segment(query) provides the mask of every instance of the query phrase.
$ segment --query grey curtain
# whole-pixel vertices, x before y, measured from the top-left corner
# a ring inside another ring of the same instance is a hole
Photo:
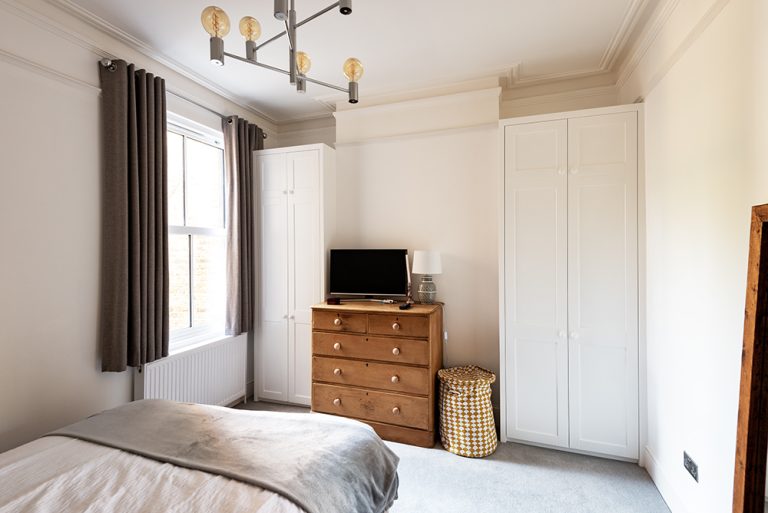
[[[100,323],[102,371],[123,372],[127,366],[137,367],[168,355],[168,269],[166,108],[164,80],[119,59],[108,66],[99,65],[102,94],[103,199],[102,214],[102,289]]]
[[[254,241],[253,151],[263,148],[263,131],[257,126],[235,116],[231,116],[223,119],[227,188],[227,300],[225,333],[229,335],[237,335],[251,330],[253,326],[253,311],[255,298],[254,281],[255,272]]]

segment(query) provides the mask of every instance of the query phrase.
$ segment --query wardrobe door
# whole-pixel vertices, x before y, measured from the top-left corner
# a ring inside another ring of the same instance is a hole
[[[321,288],[322,254],[320,239],[322,216],[320,210],[320,153],[316,150],[288,153],[288,167],[292,176],[292,185],[289,195],[289,249],[291,268],[289,279],[289,314],[291,334],[289,348],[289,402],[311,405],[311,375],[312,339],[311,306],[324,300]]]
[[[259,398],[282,401],[288,401],[288,343],[289,339],[288,264],[288,182],[285,154],[259,156],[255,160],[255,166],[260,182],[260,269],[259,326],[258,347],[259,353],[257,394]]]
[[[505,127],[505,231],[504,235],[506,362],[506,431],[509,438],[557,446],[568,447],[568,415],[567,292],[567,121],[557,121]]]
[[[637,114],[632,112],[570,119],[568,123],[569,137],[568,217],[569,249],[568,255],[570,415],[570,448],[629,458],[638,458],[638,377],[637,232]]]

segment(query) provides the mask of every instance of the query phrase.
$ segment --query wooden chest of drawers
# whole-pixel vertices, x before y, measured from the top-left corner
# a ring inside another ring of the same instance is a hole
[[[353,302],[340,305],[317,305],[313,307],[312,327],[312,411],[355,418],[372,426],[383,439],[427,447],[434,446],[436,419],[436,374],[442,364],[442,307],[438,305],[414,305],[410,310],[399,310],[397,305]]]

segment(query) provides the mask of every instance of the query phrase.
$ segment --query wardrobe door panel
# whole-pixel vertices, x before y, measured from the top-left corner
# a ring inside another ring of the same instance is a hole
[[[288,153],[288,166],[292,175],[292,187],[290,197],[289,231],[290,235],[289,249],[292,265],[289,279],[290,315],[294,330],[290,345],[289,386],[289,402],[311,405],[311,306],[323,300],[323,294],[321,290],[322,255],[323,249],[320,244],[321,222],[322,218],[319,201],[320,193],[320,169],[319,152],[314,150]]]
[[[257,384],[257,395],[261,398],[283,401],[288,400],[288,341],[289,337],[288,308],[288,232],[287,228],[288,208],[288,190],[286,162],[285,155],[265,155],[255,159],[255,166],[260,186],[260,211],[259,220],[261,245],[260,250],[260,284],[258,326],[258,342],[259,354]]]
[[[567,184],[566,179],[567,121],[557,121],[514,126],[505,128],[505,296],[506,356],[507,437],[514,439],[559,446],[568,446],[568,434],[567,321],[566,291],[567,281]]]
[[[568,123],[569,138],[568,217],[568,297],[570,401],[570,448],[629,458],[638,458],[638,375],[637,174],[637,113],[631,112],[570,119]]]

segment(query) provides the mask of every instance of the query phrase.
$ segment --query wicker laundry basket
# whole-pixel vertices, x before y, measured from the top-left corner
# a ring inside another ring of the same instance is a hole
[[[439,370],[438,375],[440,382],[440,432],[441,442],[445,449],[455,454],[468,457],[482,457],[492,454],[496,449],[498,444],[491,402],[491,385],[497,377],[491,372],[476,366],[467,366]]]

